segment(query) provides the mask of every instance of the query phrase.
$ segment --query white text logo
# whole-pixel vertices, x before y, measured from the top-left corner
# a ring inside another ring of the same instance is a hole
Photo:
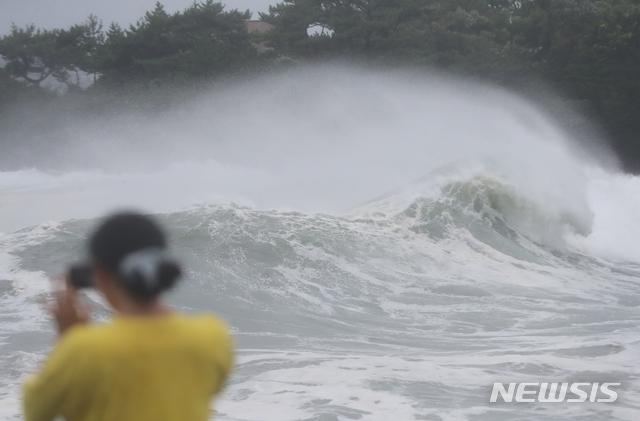
[[[620,386],[620,383],[521,383],[509,383],[507,388],[501,383],[494,383],[490,399],[490,402],[497,402],[499,395],[504,402],[539,402],[544,403],[569,402],[584,402],[586,401],[603,403],[610,402],[615,402],[618,396],[616,392],[610,388],[616,386]]]

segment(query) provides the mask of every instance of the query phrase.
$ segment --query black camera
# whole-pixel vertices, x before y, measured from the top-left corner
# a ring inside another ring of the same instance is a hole
[[[75,264],[70,267],[69,272],[70,281],[72,285],[76,288],[86,288],[93,287],[93,272],[92,267],[88,264]]]

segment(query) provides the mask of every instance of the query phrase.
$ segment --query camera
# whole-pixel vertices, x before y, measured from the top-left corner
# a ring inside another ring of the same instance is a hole
[[[76,288],[86,288],[93,287],[93,274],[92,267],[88,264],[76,264],[71,266],[69,270],[69,275],[71,284]]]

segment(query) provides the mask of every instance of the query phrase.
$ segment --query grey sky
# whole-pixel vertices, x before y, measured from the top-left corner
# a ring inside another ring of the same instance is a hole
[[[155,7],[156,0],[0,0],[0,35],[8,34],[12,22],[21,27],[32,23],[39,27],[49,29],[69,27],[74,24],[82,22],[92,13],[103,20],[105,28],[112,22],[118,22],[123,26],[127,26],[142,17],[146,11],[151,10]],[[275,4],[283,0],[230,0],[222,2],[226,5],[225,10],[238,9],[242,11],[249,9],[253,14],[252,19],[259,19],[257,12],[267,12],[269,4]],[[193,3],[193,0],[161,0],[168,12],[182,11]]]

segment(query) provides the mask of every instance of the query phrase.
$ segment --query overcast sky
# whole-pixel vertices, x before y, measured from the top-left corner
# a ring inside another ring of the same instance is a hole
[[[106,29],[111,22],[117,22],[126,27],[143,16],[146,11],[154,9],[156,0],[0,0],[0,35],[8,34],[12,22],[21,27],[32,23],[39,27],[49,29],[66,28],[74,24],[83,22],[91,14],[97,15],[103,22]],[[253,14],[252,19],[259,19],[258,12],[267,12],[269,4],[275,4],[283,0],[230,0],[222,2],[226,5],[225,10],[238,9],[242,11],[249,9]],[[181,11],[193,4],[193,0],[161,0],[168,12]]]

